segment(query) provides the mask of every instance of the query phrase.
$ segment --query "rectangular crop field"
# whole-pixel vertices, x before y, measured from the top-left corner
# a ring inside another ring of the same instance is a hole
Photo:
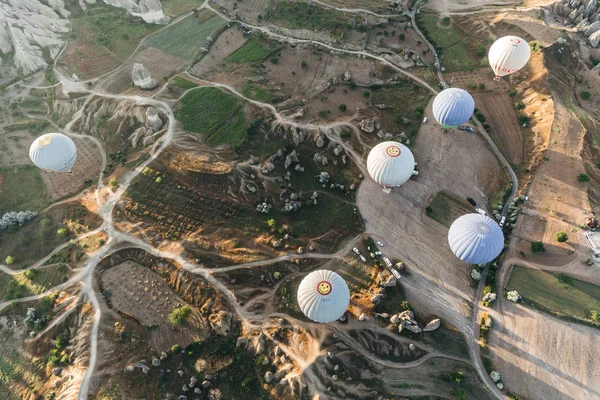
[[[181,100],[182,107],[177,111],[177,117],[181,122],[186,130],[203,134],[208,144],[215,145],[222,143],[228,143],[235,146],[241,144],[245,137],[248,125],[245,120],[243,109],[244,103],[240,99],[217,88],[206,87],[190,91]]]
[[[201,22],[198,16],[190,15],[175,24],[148,38],[145,44],[159,49],[174,56],[187,59],[193,59],[199,52],[201,47],[206,46],[208,42],[207,38],[216,34],[227,22],[220,17],[215,15]],[[207,17],[210,12],[206,11],[199,16]]]
[[[170,17],[175,17],[184,13],[189,12],[203,4],[203,0],[162,0],[162,4],[164,13]]]
[[[431,218],[449,228],[453,221],[460,216],[472,212],[468,205],[441,192],[438,192],[429,206],[431,210],[426,213]]]
[[[24,166],[15,168],[0,168],[0,215],[12,211],[19,211],[30,210],[39,211],[47,206],[49,201],[44,184],[39,171],[36,167],[30,166]]]
[[[297,2],[275,1],[273,6],[265,13],[266,19],[288,28],[324,30],[329,31],[332,35],[340,37],[344,33],[350,31],[351,27],[348,22],[351,17],[350,14],[339,12],[330,8],[316,6],[305,2]]]
[[[600,287],[589,283],[560,274],[556,275],[542,271],[515,265],[512,270],[507,286],[507,290],[517,290],[521,295],[526,303],[536,308],[540,308],[558,316],[565,316],[591,322],[591,309],[600,313]]]
[[[279,49],[278,47],[270,49],[266,47],[263,43],[256,39],[250,39],[244,46],[239,49],[234,53],[228,57],[225,61],[229,63],[239,63],[239,64],[263,61],[266,58],[271,54]]]
[[[266,89],[262,87],[252,83],[247,83],[244,87],[242,94],[250,99],[265,102],[271,102],[274,96]]]

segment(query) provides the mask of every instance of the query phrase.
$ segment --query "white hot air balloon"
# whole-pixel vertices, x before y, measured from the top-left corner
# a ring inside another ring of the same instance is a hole
[[[72,139],[65,135],[60,133],[48,133],[37,138],[32,144],[29,151],[29,155],[32,162],[38,167],[42,169],[57,172],[66,172],[71,170],[77,158],[77,149]]]
[[[415,160],[413,155],[409,148],[400,143],[392,141],[387,141],[377,144],[370,152],[367,159],[367,170],[374,181],[387,188],[396,187],[406,182],[413,174],[415,164]]]
[[[514,36],[505,36],[495,41],[490,48],[488,56],[489,62],[497,78],[511,74],[518,71],[526,65],[530,57],[531,52],[528,42],[521,38]]]
[[[297,299],[300,308],[307,317],[312,320],[321,323],[328,323],[336,320],[342,317],[348,307],[350,300],[350,292],[346,283],[342,277],[336,273],[328,270],[317,270],[309,274],[303,279],[298,288]]]
[[[434,117],[444,128],[455,127],[463,124],[467,122],[474,112],[475,104],[471,95],[465,90],[458,88],[449,88],[440,92],[435,98],[433,102],[432,109]]]
[[[504,238],[502,230],[496,222],[489,217],[481,214],[472,213],[461,216],[454,221],[449,230],[448,237],[448,241],[451,249],[458,258],[471,264],[484,264],[493,260],[499,255],[504,246]]]

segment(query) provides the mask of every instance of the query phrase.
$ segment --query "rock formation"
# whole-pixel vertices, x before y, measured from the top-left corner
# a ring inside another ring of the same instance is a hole
[[[594,47],[598,47],[600,44],[600,20],[600,10],[596,0],[560,0],[551,6],[552,11],[559,16],[565,19],[564,23],[576,27],[577,30],[589,38],[590,44]]]
[[[152,79],[148,70],[143,64],[139,63],[134,63],[132,71],[132,79],[136,87],[145,90],[151,90],[157,86],[156,80]]]
[[[153,107],[149,107],[146,111],[146,117],[147,117],[145,125],[149,128],[155,130],[153,131],[158,131],[162,127],[163,123],[158,114],[158,111]]]

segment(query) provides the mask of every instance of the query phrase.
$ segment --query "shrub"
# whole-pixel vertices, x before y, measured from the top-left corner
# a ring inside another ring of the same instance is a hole
[[[522,114],[519,114],[518,116],[519,124],[522,125],[528,125],[530,121],[530,117],[526,115]]]
[[[162,178],[161,177],[157,177],[155,181],[157,183],[161,183],[162,182]]]
[[[400,304],[401,309],[405,311],[410,310],[411,310],[411,306],[409,302],[405,300]]]
[[[174,325],[180,325],[188,318],[192,311],[191,307],[190,307],[186,305],[185,306],[179,307],[172,310],[168,317],[170,322]]]
[[[349,82],[349,86],[351,89],[355,89],[357,86],[355,82],[351,80]]]
[[[582,91],[580,94],[582,99],[587,100],[591,97],[591,93],[588,91]]]
[[[119,186],[119,184],[116,178],[112,177],[109,181],[109,185],[113,190],[118,188]]]
[[[29,280],[34,280],[37,275],[37,271],[32,269],[26,271],[22,274]]]
[[[14,263],[15,259],[14,257],[10,255],[5,258],[5,263],[8,265],[10,265]]]
[[[521,295],[515,290],[513,291],[511,291],[507,292],[507,299],[510,301],[515,302],[519,302],[521,299]]]
[[[405,40],[405,35],[404,33],[400,33],[398,36],[399,39],[403,41]]]
[[[594,264],[593,260],[589,258],[585,261],[585,264],[588,266],[593,266]]]
[[[579,174],[577,178],[578,182],[588,182],[590,179],[588,175],[583,173],[581,174]]]
[[[477,48],[476,54],[478,57],[482,57],[485,56],[486,52],[486,50],[485,46],[481,45]]]
[[[181,350],[181,349],[180,345],[176,344],[174,344],[171,348],[171,352],[174,353],[180,352]]]
[[[306,68],[307,66],[307,62],[304,60],[302,60],[301,63],[301,68]]]
[[[433,212],[433,211],[432,207],[428,206],[426,208],[426,212],[429,214]]]
[[[508,93],[509,97],[513,98],[514,97],[518,94],[517,93],[515,90],[513,90]]]
[[[591,318],[594,322],[599,323],[600,323],[600,314],[599,312],[595,310],[590,310]]]
[[[368,91],[364,91],[363,93],[364,97],[368,97],[370,96],[370,92]]]
[[[68,232],[66,228],[61,228],[57,230],[56,235],[59,237],[63,237],[67,236]]]
[[[484,83],[480,83],[479,85],[479,89],[481,90],[485,90],[486,86]]]
[[[566,242],[568,239],[568,235],[564,232],[558,232],[557,234],[556,232],[555,239],[559,242]]]
[[[340,104],[339,108],[340,110],[340,111],[344,112],[348,109],[347,108],[346,104]]]
[[[270,59],[271,63],[276,64],[278,64],[278,57],[274,57]]]
[[[514,103],[514,105],[515,109],[520,110],[524,108],[526,106],[520,101],[518,101]]]
[[[546,251],[543,243],[541,242],[532,242],[531,245],[531,250],[533,253],[544,252]]]

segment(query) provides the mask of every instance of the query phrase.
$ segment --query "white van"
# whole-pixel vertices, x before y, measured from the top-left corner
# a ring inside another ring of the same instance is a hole
[[[426,124],[428,119],[426,118],[428,117],[424,117],[423,120],[423,122],[421,123]]]

